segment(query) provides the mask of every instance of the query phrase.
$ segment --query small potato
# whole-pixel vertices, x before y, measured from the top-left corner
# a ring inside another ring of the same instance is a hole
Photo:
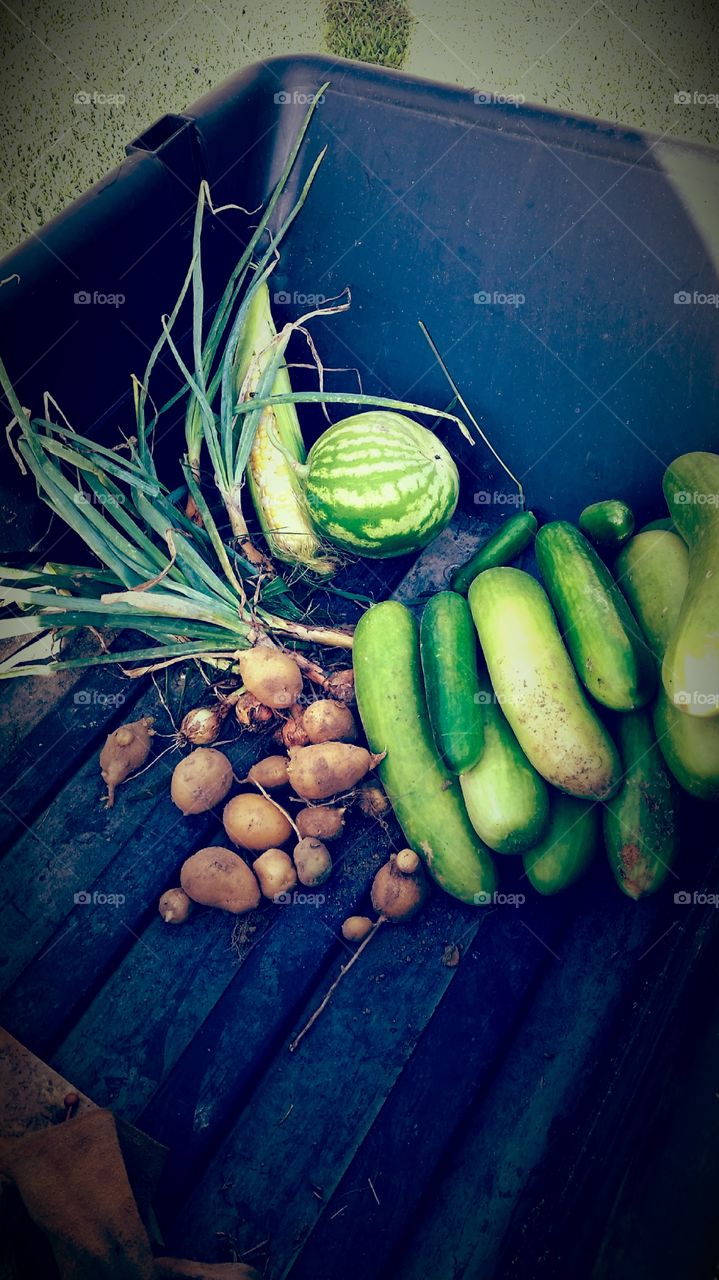
[[[416,875],[420,870],[421,866],[421,862],[417,854],[412,849],[406,848],[399,851],[395,856],[395,869],[405,875]]]
[[[248,793],[233,797],[225,807],[223,814],[223,823],[227,834],[234,844],[251,851],[262,852],[271,848],[277,848],[285,844],[292,834],[293,829],[288,819],[272,801],[263,796]]]
[[[346,704],[327,699],[318,699],[305,709],[302,719],[302,724],[310,743],[317,744],[328,742],[354,742],[357,737],[357,728],[353,714]]]
[[[332,871],[332,860],[328,849],[322,842],[314,838],[306,837],[297,844],[294,850],[293,855],[299,881],[304,885],[310,887],[322,884],[330,875]]]
[[[266,790],[272,790],[288,785],[288,766],[289,762],[286,756],[278,755],[272,755],[264,758],[254,764],[249,770],[248,777]]]
[[[233,782],[233,770],[229,759],[221,752],[213,748],[198,747],[178,763],[173,773],[171,783],[171,797],[176,806],[187,816],[205,812],[220,804],[228,794]]]
[[[260,855],[253,864],[253,871],[259,881],[261,890],[265,897],[274,899],[287,893],[297,885],[297,874],[291,858],[287,853],[280,849],[271,848]]]
[[[370,918],[363,916],[350,916],[342,923],[341,930],[343,936],[346,940],[355,942],[362,941],[373,928],[373,923]]]
[[[181,887],[168,889],[160,898],[158,905],[159,914],[165,923],[177,925],[184,923],[187,919],[192,909],[192,901]]]
[[[353,787],[382,757],[373,755],[363,747],[335,742],[328,742],[291,750],[288,772],[290,783],[295,792],[303,798],[311,800],[323,800]]]
[[[316,805],[300,809],[295,816],[295,822],[302,837],[313,837],[326,841],[330,841],[340,836],[343,832],[345,823],[344,816],[346,807],[334,807],[330,805]]]
[[[397,854],[392,854],[388,862],[379,869],[373,882],[371,893],[372,904],[375,910],[388,921],[397,922],[408,920],[421,908],[427,893],[427,883],[420,861],[412,850],[404,850]],[[408,872],[402,872],[402,866],[413,868]]]
[[[260,646],[245,651],[240,654],[239,661],[240,672],[245,688],[265,705],[274,708],[287,708],[297,702],[303,688],[302,675],[298,665],[290,655],[270,647]]]
[[[183,864],[180,875],[182,890],[195,902],[220,908],[234,914],[241,914],[257,908],[261,897],[259,884],[251,869],[238,854],[226,848],[213,846],[204,848],[193,855]]]

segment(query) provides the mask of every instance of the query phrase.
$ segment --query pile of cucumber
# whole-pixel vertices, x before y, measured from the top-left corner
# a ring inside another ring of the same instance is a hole
[[[481,906],[493,902],[496,886],[495,854],[521,855],[528,880],[543,895],[564,890],[586,870],[602,841],[619,888],[635,901],[657,890],[667,878],[678,851],[680,788],[703,801],[719,802],[719,455],[692,452],[677,459],[666,471],[663,485],[671,516],[633,535],[634,517],[626,504],[613,498],[584,509],[577,527],[562,520],[538,526],[532,512],[513,516],[424,608],[420,623],[402,603],[387,600],[370,608],[356,627],[353,655],[358,708],[371,750],[386,753],[378,771],[408,843],[423,858],[431,875],[450,895]],[[542,582],[510,564],[533,541]]]

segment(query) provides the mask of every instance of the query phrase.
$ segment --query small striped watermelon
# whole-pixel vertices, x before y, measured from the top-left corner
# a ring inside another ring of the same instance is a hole
[[[368,411],[348,418],[328,428],[311,448],[303,473],[305,494],[312,518],[319,531],[338,546],[356,554],[374,558],[396,556],[419,549],[431,541],[449,521],[456,507],[459,493],[459,474],[451,455],[431,431],[403,415],[387,411]]]

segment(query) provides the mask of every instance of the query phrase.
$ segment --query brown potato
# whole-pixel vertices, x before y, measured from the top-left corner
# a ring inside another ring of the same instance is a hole
[[[362,941],[373,928],[373,923],[370,918],[363,916],[350,916],[342,923],[341,930],[343,936],[346,940],[355,942]]]
[[[264,758],[254,764],[250,769],[248,775],[249,779],[257,783],[266,790],[271,790],[288,785],[288,766],[289,762],[286,756],[278,755],[272,755]]]
[[[223,823],[227,834],[234,844],[251,851],[262,852],[271,848],[277,848],[285,844],[292,834],[293,829],[289,820],[276,804],[264,796],[248,793],[234,796],[225,807],[223,814]]]
[[[159,898],[158,911],[165,923],[177,925],[186,921],[192,909],[192,901],[181,887],[169,889]]]
[[[233,770],[229,759],[221,752],[213,748],[198,747],[177,764],[172,776],[171,787],[172,800],[185,815],[193,815],[208,811],[223,801],[231,788],[233,780]]]
[[[371,899],[374,909],[388,921],[398,922],[410,919],[421,907],[427,894],[427,884],[423,869],[417,856],[412,850],[404,850],[397,854],[392,854],[388,862],[381,867],[374,878],[371,893]],[[402,871],[403,866],[413,869],[407,872]]]
[[[334,807],[330,805],[318,805],[306,807],[298,811],[294,818],[301,837],[313,837],[326,841],[330,841],[340,836],[343,832],[345,823],[344,816],[346,807]]]
[[[270,848],[261,854],[255,861],[253,865],[253,871],[259,881],[261,890],[265,897],[273,899],[286,894],[297,885],[297,874],[291,858],[285,851],[275,848]]]
[[[363,747],[335,742],[328,742],[291,750],[288,772],[291,786],[299,796],[311,800],[322,800],[352,788],[382,757],[373,755]]]
[[[305,837],[294,847],[293,856],[299,882],[306,886],[313,887],[321,884],[332,874],[332,860],[328,849],[319,839]]]
[[[305,709],[302,719],[302,724],[310,743],[315,744],[330,742],[351,742],[356,740],[357,728],[353,714],[346,704],[327,699],[317,699]]]
[[[267,706],[274,708],[287,708],[297,702],[303,688],[302,675],[297,664],[290,655],[268,646],[260,646],[241,652],[239,659],[240,674],[246,689]]]
[[[203,848],[186,860],[182,867],[180,876],[182,889],[193,901],[206,905],[218,907],[234,914],[241,914],[256,908],[260,900],[260,887],[251,869],[238,854],[226,848],[216,846]]]
[[[153,733],[151,718],[147,717],[122,725],[108,736],[100,754],[99,760],[101,775],[108,787],[107,808],[113,807],[116,788],[132,773],[139,769],[145,763],[150,751],[150,739]]]

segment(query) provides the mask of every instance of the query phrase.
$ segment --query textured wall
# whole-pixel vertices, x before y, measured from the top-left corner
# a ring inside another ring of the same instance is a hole
[[[5,251],[34,230],[121,159],[125,143],[166,111],[177,111],[247,63],[278,53],[324,51],[320,0],[211,0],[163,0],[151,9],[148,0],[7,0],[0,7],[4,72],[0,124],[0,250]],[[409,0],[416,22],[405,69],[431,78],[501,92],[674,135],[719,143],[719,109],[698,103],[675,104],[676,91],[710,94],[719,89],[717,42],[711,31],[709,0],[612,0],[612,7],[598,0],[505,0],[501,6],[485,0]]]

